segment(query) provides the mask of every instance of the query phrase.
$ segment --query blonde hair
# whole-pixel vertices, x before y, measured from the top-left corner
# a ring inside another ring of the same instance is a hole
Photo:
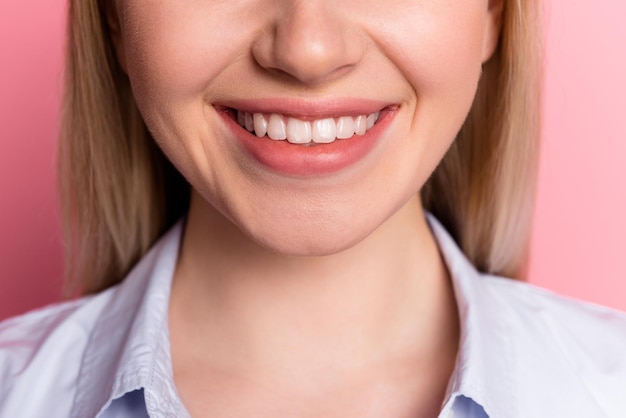
[[[481,271],[502,276],[522,278],[526,272],[528,243],[534,203],[539,151],[541,72],[540,16],[538,1],[510,0],[504,2],[501,38],[494,56],[484,65],[476,96],[468,117],[453,144],[438,167],[422,189],[423,205],[442,222],[474,265]]]
[[[69,5],[66,79],[59,158],[59,179],[66,240],[66,257],[68,292],[73,293],[78,290],[84,293],[97,292],[122,280],[129,270],[167,228],[187,210],[188,186],[155,144],[145,126],[134,101],[128,79],[116,59],[102,4],[95,0],[72,0]]]
[[[104,11],[104,2],[97,0],[71,0],[69,6],[66,82],[59,157],[59,178],[66,232],[67,276],[69,288],[84,293],[96,292],[118,283],[161,234],[187,211],[189,199],[189,186],[156,146],[145,125],[135,104],[128,78],[117,61]],[[537,1],[505,0],[500,44],[494,55],[484,67],[476,98],[469,115],[455,142],[421,192],[424,205],[447,227],[469,258],[482,271],[509,276],[519,275],[524,262],[533,202],[537,155],[539,93],[540,89]]]

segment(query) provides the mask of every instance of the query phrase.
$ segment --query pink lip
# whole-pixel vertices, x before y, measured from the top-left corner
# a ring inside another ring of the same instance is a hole
[[[354,164],[361,160],[372,151],[384,131],[390,124],[398,105],[367,100],[350,100],[344,99],[328,101],[304,101],[296,99],[272,99],[259,101],[241,101],[221,102],[214,105],[244,150],[260,164],[278,173],[300,177],[317,176],[337,172]],[[380,111],[380,115],[376,124],[363,135],[356,135],[348,139],[336,139],[333,143],[307,146],[292,144],[285,140],[272,140],[268,136],[260,138],[236,124],[234,109],[254,113],[276,113],[308,120],[330,117],[366,115]]]
[[[329,117],[366,115],[377,112],[384,108],[391,107],[389,102],[364,99],[348,99],[344,98],[317,100],[304,100],[293,98],[271,98],[260,100],[238,100],[222,101],[213,105],[219,110],[230,108],[251,113],[263,113],[268,114],[275,113],[298,118],[304,120],[319,119]]]

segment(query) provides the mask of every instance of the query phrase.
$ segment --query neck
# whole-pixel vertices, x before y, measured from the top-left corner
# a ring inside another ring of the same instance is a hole
[[[419,198],[413,199],[364,240],[343,252],[323,257],[295,257],[276,254],[256,244],[196,195],[190,210],[170,302],[170,323],[174,357],[177,341],[184,342],[185,354],[211,367],[236,371],[285,372],[327,373],[328,369],[360,370],[402,358],[409,358],[415,367],[428,366],[444,360],[447,366],[456,353],[458,322],[456,308],[448,275],[424,216]]]

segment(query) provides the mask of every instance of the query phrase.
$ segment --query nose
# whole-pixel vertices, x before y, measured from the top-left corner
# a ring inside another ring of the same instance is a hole
[[[365,47],[365,40],[360,34],[355,23],[350,21],[349,14],[338,9],[333,3],[338,4],[335,0],[291,0],[280,1],[272,0],[274,11],[270,20],[269,27],[253,45],[252,52],[257,64],[273,73],[285,75],[306,85],[316,85],[336,78],[352,70],[362,58]]]

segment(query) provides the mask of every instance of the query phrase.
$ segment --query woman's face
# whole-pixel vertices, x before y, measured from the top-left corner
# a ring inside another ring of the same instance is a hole
[[[332,253],[348,247],[366,237],[415,197],[454,139],[471,106],[481,72],[481,64],[489,58],[497,42],[500,5],[496,0],[334,0],[241,0],[121,0],[118,9],[121,31],[116,40],[118,56],[130,79],[139,109],[158,144],[200,195],[248,236],[279,253],[318,255]]]

